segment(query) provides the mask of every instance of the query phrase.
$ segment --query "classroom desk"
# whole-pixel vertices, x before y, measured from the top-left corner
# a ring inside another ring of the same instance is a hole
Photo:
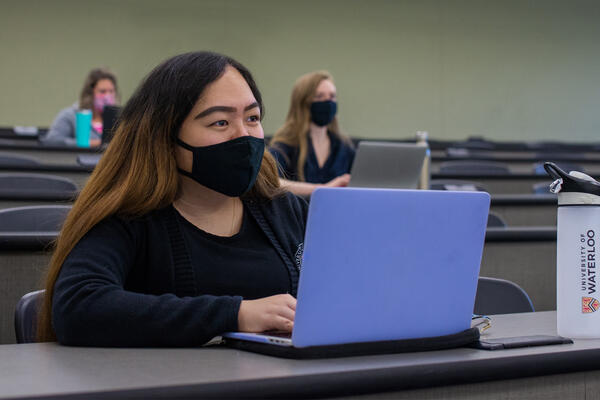
[[[34,142],[38,140],[42,136],[46,134],[48,130],[47,128],[27,127],[0,127],[0,138],[14,140],[21,143],[28,142]]]
[[[94,168],[92,167],[73,164],[71,165],[49,165],[27,166],[16,166],[4,167],[0,165],[0,173],[28,173],[58,175],[72,180],[77,186],[79,190],[82,189]]]
[[[438,173],[441,163],[449,161],[486,161],[500,163],[506,165],[512,173],[533,173],[533,168],[534,164],[540,164],[546,161],[551,161],[557,163],[562,163],[573,164],[581,166],[583,171],[591,175],[600,175],[600,153],[537,153],[481,151],[470,151],[464,152],[459,150],[453,151],[449,154],[444,151],[436,151],[432,152],[431,165],[431,173]]]
[[[524,226],[556,226],[557,218],[557,196],[554,194],[540,195],[542,194],[491,194],[491,200],[490,211],[501,217],[506,222],[509,227]]]
[[[484,175],[478,174],[437,173],[431,173],[431,179],[442,180],[460,180],[472,182],[482,185],[492,194],[533,194],[533,185],[537,183],[544,182],[549,184],[552,180],[549,176],[537,175],[529,173],[497,174],[488,174]]]
[[[534,164],[540,164],[542,161],[533,162],[509,161],[502,161],[501,163],[508,167],[511,173],[528,174],[533,174]],[[578,170],[589,175],[597,176],[600,175],[600,161],[595,161],[593,162],[573,162],[571,163],[581,166]],[[440,165],[445,161],[433,160],[431,164],[431,173],[440,173]],[[547,181],[551,179],[547,174],[543,174],[540,176],[547,178]],[[552,159],[545,159],[544,161],[551,161],[556,163],[558,160]],[[466,159],[463,161],[471,161],[475,159]],[[489,161],[498,162],[497,160],[491,159]],[[456,159],[448,159],[447,161],[453,161]],[[559,166],[560,168],[560,161],[558,161]]]
[[[46,399],[71,398],[89,399],[144,398],[235,398],[246,397],[263,398],[318,397],[363,398],[354,396],[365,393],[366,398],[467,398],[534,398],[555,399],[574,398],[573,393],[596,393],[600,387],[599,372],[593,370],[600,369],[600,340],[576,340],[571,344],[493,351],[464,348],[440,351],[315,360],[288,360],[224,348],[145,349],[89,348],[66,347],[53,343],[0,346],[0,398]],[[492,326],[483,337],[501,337],[556,333],[555,312],[544,312],[493,316]]]
[[[457,148],[452,148],[444,150],[431,150],[431,160],[436,161],[465,160],[482,160],[511,163],[515,162],[532,163],[545,161],[549,158],[560,162],[585,163],[595,164],[600,163],[600,152],[596,151],[579,152],[569,151],[565,152],[551,151],[505,151],[483,150],[468,150]]]
[[[83,154],[89,155],[96,154],[102,154],[103,148],[83,148],[72,146],[68,146],[52,144],[42,144],[38,142],[9,139],[0,139],[0,153],[5,153],[30,157],[36,159],[41,163],[45,165],[77,165],[77,159],[78,155]]]

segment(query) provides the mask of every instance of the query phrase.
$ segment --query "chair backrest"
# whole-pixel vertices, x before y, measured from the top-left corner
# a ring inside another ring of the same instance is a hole
[[[39,160],[31,157],[16,154],[0,153],[0,165],[5,167],[22,166],[35,166],[40,165]]]
[[[38,311],[41,306],[45,290],[40,290],[28,293],[22,297],[16,305],[14,319],[16,339],[17,343],[36,343],[37,325],[37,319]]]
[[[451,147],[455,147],[469,149],[492,150],[496,147],[494,143],[479,137],[469,137],[466,141],[454,142]]]
[[[98,163],[102,155],[100,154],[93,154],[89,155],[86,154],[82,155],[78,155],[77,159],[77,163],[80,165],[88,167],[95,167]]]
[[[535,311],[532,303],[526,292],[518,285],[508,280],[485,277],[479,277],[474,309],[474,313],[483,315],[531,312]]]
[[[574,171],[585,172],[584,167],[580,165],[572,163],[564,162],[554,162],[557,166],[567,172]],[[533,173],[537,175],[541,175],[548,176],[547,172],[544,168],[544,163],[543,162],[533,164]]]
[[[8,191],[6,190],[24,192],[71,192],[75,193],[78,189],[76,184],[71,180],[62,176],[30,173],[0,173],[0,191]]]
[[[45,205],[43,206],[30,206],[4,209],[0,210],[0,230],[4,232],[59,232],[68,213],[71,209],[71,205]]]
[[[444,162],[440,166],[440,172],[443,173],[468,174],[478,175],[487,174],[510,174],[510,170],[508,166],[501,163],[489,161],[467,160],[453,160]]]
[[[488,192],[486,187],[478,183],[468,181],[458,180],[439,180],[430,180],[430,189],[433,190],[463,191],[481,191]]]
[[[487,227],[506,227],[507,225],[505,221],[498,215],[494,213],[490,212],[488,215]]]

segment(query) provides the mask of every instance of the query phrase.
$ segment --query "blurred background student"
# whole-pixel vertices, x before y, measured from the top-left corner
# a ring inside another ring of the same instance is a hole
[[[116,76],[112,72],[105,68],[96,68],[90,71],[84,83],[80,96],[79,101],[59,112],[44,139],[47,142],[58,143],[68,145],[76,145],[75,133],[76,113],[80,110],[92,110],[92,120],[90,136],[90,144],[93,146],[100,146],[103,126],[102,114],[105,106],[110,105],[114,105],[119,101],[119,96]]]
[[[297,195],[309,196],[316,187],[324,185],[334,187],[348,185],[350,178],[349,174],[355,153],[351,140],[341,132],[337,118],[337,95],[332,76],[326,71],[318,71],[303,75],[296,82],[293,88],[290,107],[284,124],[275,134],[270,144],[270,150],[279,165],[282,185]]]

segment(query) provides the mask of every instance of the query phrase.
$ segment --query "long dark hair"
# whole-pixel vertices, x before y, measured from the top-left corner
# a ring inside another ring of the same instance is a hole
[[[219,54],[207,52],[195,52],[175,56],[156,67],[144,80],[124,107],[113,139],[73,206],[59,235],[46,277],[46,293],[39,317],[38,340],[43,341],[56,340],[51,323],[51,309],[54,285],[64,261],[75,245],[86,233],[102,220],[112,215],[139,216],[167,206],[175,200],[178,190],[178,174],[175,159],[175,141],[184,120],[209,84],[217,80],[224,72],[227,66],[235,67],[247,82],[262,112],[263,108],[262,97],[249,71],[235,60]],[[269,152],[265,151],[256,183],[246,196],[261,199],[270,199],[282,193],[279,183],[276,164]]]

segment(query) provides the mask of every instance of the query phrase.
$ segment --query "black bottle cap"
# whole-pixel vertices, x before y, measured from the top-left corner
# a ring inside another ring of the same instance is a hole
[[[544,168],[549,175],[555,180],[551,185],[551,192],[556,193],[574,192],[581,193],[586,193],[600,196],[600,183],[592,178],[590,180],[571,175],[558,167],[555,163],[549,162],[544,162]]]

